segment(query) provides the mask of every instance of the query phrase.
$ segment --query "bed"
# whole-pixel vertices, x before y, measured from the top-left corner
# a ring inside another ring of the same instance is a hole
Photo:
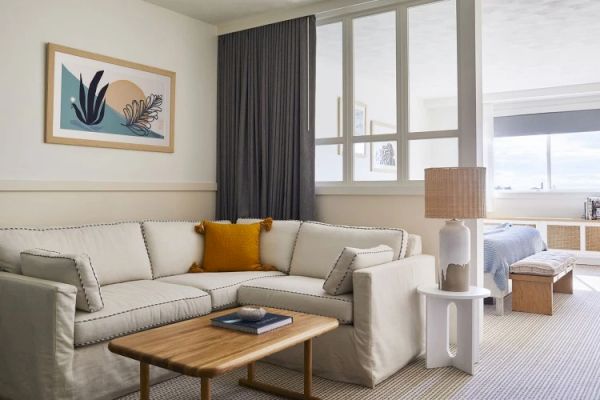
[[[497,313],[501,315],[504,313],[504,297],[511,293],[511,283],[508,277],[510,265],[515,262],[546,249],[546,245],[542,239],[540,232],[535,228],[527,226],[515,226],[507,223],[505,224],[497,225],[484,232],[484,287],[490,290],[496,306]]]

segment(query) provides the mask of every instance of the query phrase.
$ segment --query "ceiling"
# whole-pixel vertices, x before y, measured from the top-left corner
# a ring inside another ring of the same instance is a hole
[[[496,93],[593,83],[600,81],[600,0],[482,0],[482,53],[483,87],[484,93]],[[440,98],[456,96],[456,47],[455,0],[445,0],[435,3],[409,8],[409,80],[411,93],[423,98]],[[395,50],[395,24],[376,22],[374,17],[365,17],[374,19],[367,29],[363,29],[355,38],[355,62],[360,61],[359,66],[364,75],[393,82],[395,78],[395,63],[384,63]],[[330,58],[330,64],[341,63],[339,33],[321,26],[317,44],[318,54],[324,59]],[[342,66],[335,66],[339,71]]]
[[[318,3],[324,0],[146,0],[146,1],[163,7],[179,13],[184,14],[211,24],[218,24],[244,17],[260,14],[271,11],[290,8],[294,8]]]

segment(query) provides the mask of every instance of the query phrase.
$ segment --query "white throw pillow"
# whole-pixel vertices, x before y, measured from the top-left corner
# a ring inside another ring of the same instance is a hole
[[[86,254],[75,255],[69,254],[65,254],[53,251],[41,249],[34,249],[21,252],[21,266],[23,275],[72,285],[77,288],[76,303],[76,308],[83,311],[92,312],[101,310],[104,306],[99,282],[91,262],[91,258]]]
[[[357,270],[394,261],[394,251],[391,247],[384,245],[380,245],[375,247],[367,249],[360,249],[349,247],[345,247],[340,254],[337,260],[326,279],[323,285],[323,289],[330,295],[339,295],[353,292],[352,273]]]

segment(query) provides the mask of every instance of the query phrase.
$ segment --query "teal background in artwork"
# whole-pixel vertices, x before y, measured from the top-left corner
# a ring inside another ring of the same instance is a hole
[[[77,119],[70,99],[72,97],[76,99],[76,104],[78,104],[80,79],[76,77],[62,64],[61,91],[61,101],[60,128],[64,129],[93,132],[107,134],[125,135],[137,137],[156,138],[163,139],[163,136],[153,131],[148,135],[137,135],[124,125],[126,121],[124,116],[119,112],[116,111],[107,104],[105,107],[105,112],[104,117],[100,124],[93,126],[87,126]],[[85,86],[87,94],[88,87]]]

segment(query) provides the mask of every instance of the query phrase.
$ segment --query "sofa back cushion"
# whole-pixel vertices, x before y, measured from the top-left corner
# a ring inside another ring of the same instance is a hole
[[[194,228],[198,221],[143,221],[142,226],[155,278],[177,275],[187,273],[191,265],[196,262],[202,265],[204,249],[204,240],[203,236],[195,232]],[[229,224],[231,221],[219,221],[217,222]]]
[[[95,270],[101,285],[137,280],[152,279],[152,272],[148,255],[142,234],[140,224],[136,222],[124,222],[119,223],[88,225],[77,227],[31,228],[0,228],[0,270],[16,273],[21,273],[21,266],[20,253],[26,249],[39,248],[65,253],[76,254],[86,253],[93,261]]]
[[[405,257],[408,237],[408,233],[402,229],[363,227],[355,227],[339,225],[333,225],[316,222],[304,222],[300,227],[291,263],[290,274],[325,279],[335,263],[337,258],[345,247],[366,248],[384,245],[391,247],[394,253],[393,260]]]
[[[261,231],[260,246],[261,263],[271,265],[275,267],[282,272],[289,273],[290,265],[295,242],[301,222],[293,220],[274,220],[270,232]],[[237,220],[237,224],[247,224],[260,222],[260,219],[241,218]]]

